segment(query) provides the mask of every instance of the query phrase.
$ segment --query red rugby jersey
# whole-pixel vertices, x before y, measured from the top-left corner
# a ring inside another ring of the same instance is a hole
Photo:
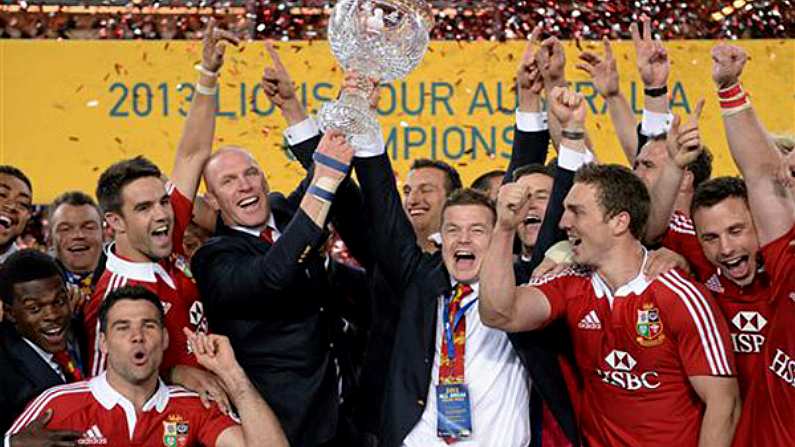
[[[734,363],[726,324],[708,291],[701,285],[673,270],[650,282],[640,275],[612,293],[597,273],[570,270],[563,274],[531,281],[530,286],[538,287],[547,297],[551,306],[550,322],[559,318],[564,318],[571,333],[577,366],[583,377],[583,387],[580,406],[583,435],[590,446],[697,445],[704,407],[688,380],[688,376],[734,376]]]
[[[762,252],[765,269],[770,278],[773,311],[768,324],[767,338],[762,351],[763,359],[757,374],[750,385],[735,439],[734,446],[795,446],[795,248],[790,245],[795,238],[795,226],[787,234],[763,247]]]
[[[20,431],[47,410],[53,409],[53,417],[46,427],[50,429],[73,430],[83,433],[77,445],[94,446],[177,446],[181,447],[200,446],[214,446],[218,437],[225,429],[237,425],[235,421],[220,412],[216,405],[205,410],[197,394],[188,391],[181,387],[167,386],[161,381],[156,392],[143,407],[143,412],[137,413],[132,403],[110,386],[104,373],[89,380],[50,388],[31,402],[7,432],[6,438]]]
[[[164,354],[161,371],[165,372],[177,364],[181,364],[198,367],[198,363],[188,350],[187,340],[181,328],[187,327],[194,331],[207,331],[207,324],[196,285],[189,268],[189,262],[183,252],[182,240],[185,231],[192,217],[192,203],[174,187],[169,185],[170,203],[174,209],[173,252],[171,256],[158,262],[133,262],[115,254],[112,245],[108,246],[106,268],[97,284],[90,300],[85,303],[84,312],[84,324],[88,338],[89,376],[96,376],[106,369],[106,357],[99,351],[99,311],[102,300],[113,290],[124,286],[137,285],[145,287],[158,295],[165,307],[165,324],[169,334],[169,346]]]

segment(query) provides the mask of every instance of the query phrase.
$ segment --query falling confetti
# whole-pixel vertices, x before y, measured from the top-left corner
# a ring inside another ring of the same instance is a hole
[[[88,107],[91,108],[95,108],[99,105],[99,101],[97,100],[91,100],[86,103],[87,108]]]

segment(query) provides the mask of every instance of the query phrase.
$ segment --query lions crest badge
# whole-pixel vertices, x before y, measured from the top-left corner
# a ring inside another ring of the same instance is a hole
[[[659,310],[653,304],[647,303],[642,305],[642,310],[637,311],[636,331],[638,336],[636,339],[641,346],[648,347],[658,346],[664,342],[665,336],[663,333],[664,326],[661,320]]]

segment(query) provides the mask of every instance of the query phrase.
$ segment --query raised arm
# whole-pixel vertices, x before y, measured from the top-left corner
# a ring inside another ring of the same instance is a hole
[[[666,136],[666,141],[653,142],[649,144],[666,144],[668,155],[664,163],[660,176],[650,190],[651,204],[649,219],[644,239],[645,243],[652,244],[660,241],[666,233],[687,166],[695,160],[703,150],[701,143],[698,124],[704,105],[703,98],[696,106],[695,110],[686,123],[680,123],[680,118],[676,116]]]
[[[288,447],[288,442],[277,418],[271,409],[248,378],[243,369],[236,360],[234,352],[227,337],[219,335],[196,334],[185,328],[184,330],[190,347],[200,365],[217,375],[235,407],[240,418],[240,425],[234,425],[223,430],[215,441],[215,447],[251,447],[255,446]],[[196,427],[201,432],[203,427]]]
[[[782,160],[769,135],[759,120],[753,107],[739,80],[748,57],[746,52],[738,47],[719,43],[712,51],[713,65],[712,79],[718,87],[725,132],[732,156],[741,173],[748,188],[749,204],[755,222],[760,244],[764,245],[786,234],[795,223],[795,202],[790,191],[777,175],[780,169]]]
[[[605,36],[603,40],[604,48],[604,58],[592,52],[582,52],[579,57],[581,62],[576,65],[577,68],[589,74],[597,93],[603,97],[607,103],[609,115],[621,147],[631,166],[637,154],[638,138],[636,130],[637,124],[636,119],[627,100],[620,90],[619,73],[609,40]]]
[[[528,198],[528,186],[517,183],[508,183],[500,188],[497,204],[498,218],[488,250],[482,264],[479,277],[480,283],[478,306],[481,320],[485,325],[509,332],[518,332],[539,328],[548,320],[551,313],[550,304],[542,292],[532,287],[516,287],[512,254],[513,242],[517,227],[527,214],[530,202]]]
[[[555,37],[551,37],[544,40],[541,44],[540,50],[536,52],[536,62],[543,78],[545,91],[548,99],[554,87],[564,87],[568,84],[565,77],[565,64],[566,66],[565,52],[561,42]],[[554,117],[549,116],[549,128],[552,141],[556,148],[559,146],[561,129],[560,124]]]
[[[238,45],[239,40],[234,34],[217,28],[215,19],[210,18],[203,37],[202,62],[197,68],[200,74],[191,106],[187,116],[181,139],[177,149],[173,170],[170,180],[188,200],[193,201],[197,190],[203,168],[211,153],[215,128],[215,119],[217,104],[218,75],[223,63],[226,44]]]
[[[192,267],[201,293],[209,306],[217,306],[217,312],[223,314],[245,312],[250,309],[268,308],[267,295],[283,290],[303,271],[302,258],[306,253],[320,244],[329,210],[339,185],[346,176],[354,152],[340,133],[330,132],[323,137],[316,155],[315,167],[310,171],[311,180],[305,179],[299,187],[303,195],[299,208],[281,236],[265,254],[250,252],[245,254],[224,244],[212,240],[199,249],[192,259]]]
[[[535,58],[538,45],[538,37],[541,32],[541,26],[537,26],[534,30],[528,43],[516,74],[516,86],[518,94],[518,103],[511,156],[502,184],[513,182],[513,173],[517,169],[528,164],[537,163],[543,164],[546,160],[550,138],[546,114],[542,111],[540,95],[544,87],[543,79]]]
[[[670,61],[663,43],[652,38],[651,21],[649,17],[644,15],[641,19],[643,27],[642,34],[635,23],[630,25],[630,29],[636,54],[636,61],[639,74],[644,87],[644,105],[642,121],[639,131],[637,153],[648,138],[664,134],[670,126],[673,117],[670,113],[668,91],[668,82],[670,71]]]

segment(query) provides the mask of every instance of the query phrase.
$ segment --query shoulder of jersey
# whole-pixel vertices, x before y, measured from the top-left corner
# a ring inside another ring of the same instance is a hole
[[[180,397],[189,398],[199,398],[199,394],[195,392],[189,390],[181,386],[173,385],[169,385],[168,388],[170,398],[182,398]]]
[[[29,424],[48,408],[53,408],[55,413],[59,418],[63,418],[82,409],[84,407],[91,404],[94,400],[86,398],[91,393],[87,380],[73,383],[56,386],[46,390],[36,397],[20,415],[9,431],[17,431]]]
[[[526,286],[536,286],[548,283],[554,280],[568,277],[581,278],[589,278],[591,273],[590,269],[582,266],[574,265],[560,272],[553,274],[549,274],[534,278],[531,278],[528,283],[524,284]]]
[[[692,220],[688,217],[680,213],[673,213],[669,222],[669,228],[675,232],[684,234],[695,235],[695,228]]]

